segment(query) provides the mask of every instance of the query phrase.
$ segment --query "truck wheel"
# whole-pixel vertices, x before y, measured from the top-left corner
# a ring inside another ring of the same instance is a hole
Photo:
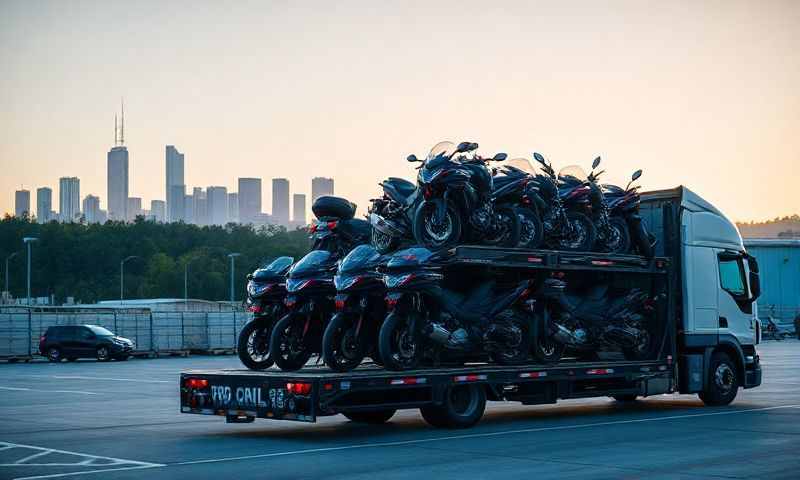
[[[268,319],[260,320],[254,319],[244,326],[239,335],[237,343],[237,353],[240,360],[248,369],[255,370],[263,370],[268,368],[274,364],[269,348],[272,329],[272,322]]]
[[[486,402],[486,393],[483,385],[472,384],[453,386],[449,387],[445,393],[445,399],[443,405],[437,405],[421,407],[420,411],[425,421],[432,426],[439,428],[469,428],[478,422],[484,413]]]
[[[311,350],[304,343],[302,323],[295,321],[295,315],[288,314],[276,323],[271,334],[270,349],[274,362],[281,370],[288,371],[293,371],[302,368],[308,361],[312,354]]]
[[[396,409],[386,409],[388,410],[383,410],[359,412],[350,412],[342,414],[352,422],[371,424],[376,425],[385,423],[392,418],[396,411]]]
[[[739,386],[739,379],[736,365],[725,352],[715,352],[712,356],[709,371],[709,377],[706,386],[699,396],[706,406],[722,406],[730,404],[737,395]]]

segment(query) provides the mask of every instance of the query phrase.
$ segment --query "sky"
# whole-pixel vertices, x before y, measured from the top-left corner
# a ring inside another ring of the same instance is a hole
[[[158,2],[0,0],[0,212],[13,211],[14,189],[29,188],[34,205],[36,187],[51,186],[56,204],[58,177],[80,176],[82,196],[96,194],[106,209],[106,153],[113,144],[114,115],[125,98],[125,140],[130,153],[130,196],[165,199],[164,145],[173,144],[186,155],[187,187],[221,185],[234,192],[237,177],[264,177],[264,211],[271,212],[271,177],[289,178],[292,193],[310,193],[311,176],[334,176],[337,194],[350,198],[365,212],[369,199],[380,194],[377,182],[390,175],[413,179],[416,171],[404,159],[410,152],[422,157],[439,140],[478,142],[484,155],[504,151],[512,158],[542,152],[557,168],[575,163],[588,168],[594,156],[602,156],[608,182],[623,183],[637,167],[645,170],[640,182],[646,190],[686,185],[736,220],[766,219],[799,212],[800,141],[800,1],[520,1],[314,1]]]

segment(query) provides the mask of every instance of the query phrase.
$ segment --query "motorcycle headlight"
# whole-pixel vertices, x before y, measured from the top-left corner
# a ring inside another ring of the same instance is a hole
[[[411,279],[415,275],[412,273],[408,274],[402,275],[384,275],[383,279],[385,284],[387,288],[395,288],[405,283]]]
[[[268,289],[269,285],[267,284],[260,284],[249,280],[247,287],[247,291],[249,296],[256,297],[264,293]]]

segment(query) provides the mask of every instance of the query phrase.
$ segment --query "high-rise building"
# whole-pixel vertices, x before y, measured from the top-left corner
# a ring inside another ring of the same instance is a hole
[[[184,212],[183,219],[185,223],[190,224],[194,224],[194,199],[193,195],[184,195]]]
[[[207,195],[201,187],[194,187],[193,192],[193,220],[196,225],[204,226],[209,224],[207,201]]]
[[[169,186],[171,193],[169,197],[173,199],[171,204],[167,200],[165,216],[165,222],[176,222],[183,221],[187,223],[192,223],[187,219],[187,215],[192,214],[191,209],[187,210],[185,199],[186,198],[185,185],[181,184]]]
[[[293,224],[296,226],[304,226],[306,223],[306,198],[305,194],[293,194],[293,213],[292,211],[293,219]]]
[[[83,216],[87,224],[88,223],[101,223],[100,202],[99,197],[90,194],[85,197],[82,203]]]
[[[63,177],[59,179],[59,215],[62,222],[72,222],[80,218],[80,180],[76,177]]]
[[[113,220],[126,221],[130,216],[127,211],[127,207],[129,194],[129,155],[126,147],[122,146],[115,146],[108,152],[107,159],[107,185],[108,215]]]
[[[255,223],[256,217],[262,213],[262,203],[261,178],[238,178],[238,185],[239,213],[240,222],[245,224],[250,223]]]
[[[280,225],[287,226],[289,222],[289,205],[290,201],[289,182],[286,178],[274,178],[272,181],[272,219],[276,225]]]
[[[314,177],[312,180],[312,196],[311,200],[312,204],[321,196],[330,195],[334,195],[334,181],[332,178],[322,177]]]
[[[52,190],[48,187],[42,187],[37,189],[37,221],[40,223],[46,223],[53,219],[51,215],[52,207]]]
[[[128,216],[126,220],[129,222],[135,221],[137,216],[143,215],[142,208],[142,199],[139,197],[129,197],[127,200],[127,205],[126,210]]]
[[[238,193],[232,192],[228,194],[228,222],[239,223],[239,206]]]
[[[15,191],[15,216],[20,218],[25,217],[30,217],[31,213],[30,202],[30,191],[25,189]]]
[[[216,186],[210,186],[206,188],[207,196],[207,205],[209,224],[212,225],[225,225],[228,221],[228,196],[226,187]]]
[[[150,209],[150,214],[155,222],[160,223],[165,223],[165,212],[166,206],[165,201],[161,200],[151,200]],[[183,195],[181,195],[181,199],[180,204],[182,213],[183,209]]]
[[[185,185],[184,178],[184,154],[179,152],[173,145],[167,145],[165,150],[166,168],[166,197],[167,221],[172,222],[183,220],[184,202],[184,195],[183,191],[179,194],[172,187]]]

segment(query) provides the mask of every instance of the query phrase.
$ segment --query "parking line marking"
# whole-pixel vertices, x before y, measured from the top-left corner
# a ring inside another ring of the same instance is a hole
[[[17,391],[28,391],[32,390],[30,388],[10,387],[6,387],[0,386],[1,391],[2,390]]]
[[[70,390],[50,390],[50,392],[55,393],[73,393],[77,394],[94,395],[98,395],[101,393],[95,392],[84,391]]]
[[[42,475],[23,477],[17,477],[13,480],[38,480],[56,478],[60,478],[79,475],[85,475],[110,472],[127,471],[162,467],[165,465],[157,464],[153,464],[151,465],[142,465],[138,466],[103,469],[74,472]]]
[[[233,461],[317,453],[323,453],[336,451],[409,445],[462,439],[491,437],[515,434],[577,429],[626,424],[665,421],[698,417],[738,414],[800,407],[800,405],[782,405],[778,406],[745,409],[740,410],[678,415],[650,418],[600,422],[584,424],[555,426],[469,434],[390,442],[383,442],[367,444],[358,444],[270,453],[233,457],[189,461],[172,463],[167,466],[180,465],[187,465]]]
[[[51,378],[62,379],[94,380],[113,381],[139,382],[141,383],[177,383],[177,380],[174,381],[170,380],[163,380],[141,379],[121,378],[101,377],[79,376],[75,376],[55,375]]]
[[[50,393],[70,393],[74,394],[95,395],[100,395],[100,393],[96,392],[83,391],[75,390],[56,390],[38,389],[15,387],[6,387],[0,386],[0,390],[17,391],[45,392]]]

